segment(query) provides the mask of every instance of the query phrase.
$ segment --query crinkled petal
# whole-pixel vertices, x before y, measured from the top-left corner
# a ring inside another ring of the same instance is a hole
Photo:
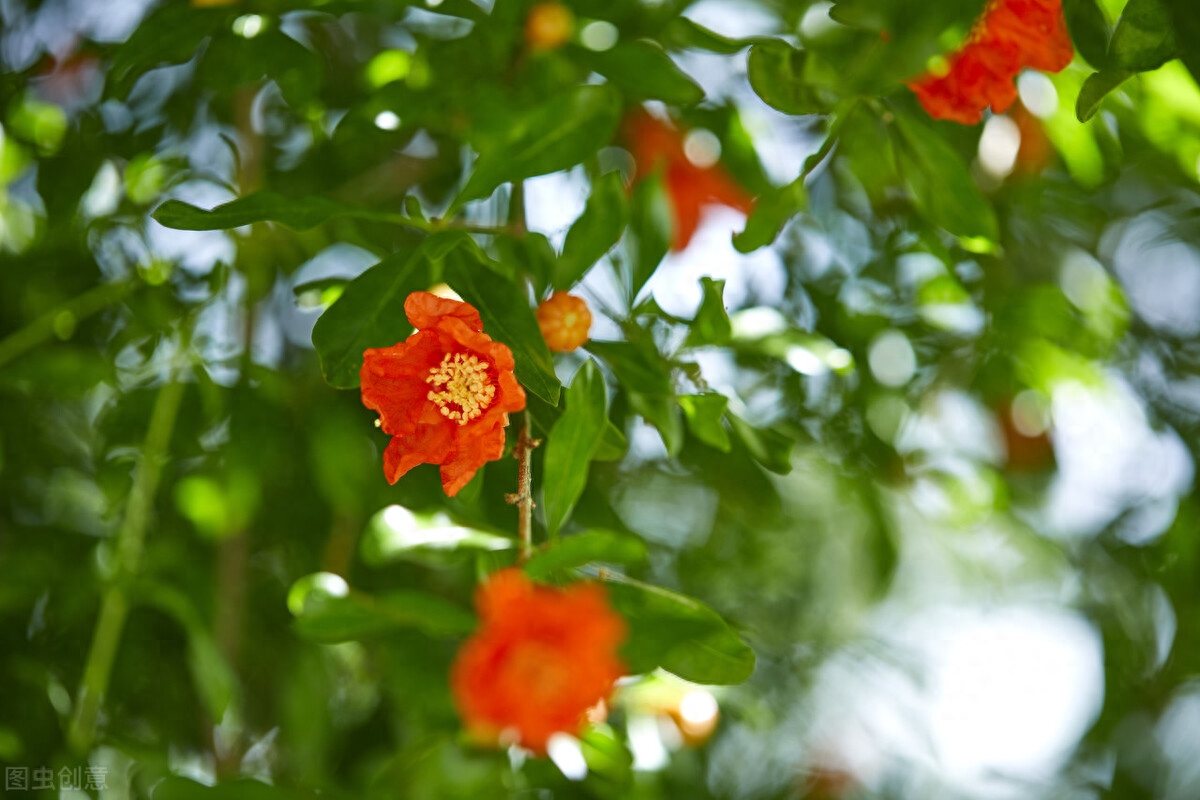
[[[475,331],[483,331],[483,324],[478,312],[472,305],[464,302],[440,297],[428,292],[413,292],[407,298],[404,305],[406,315],[410,323],[419,330],[423,330],[435,327],[440,320],[448,318],[458,319]]]
[[[443,462],[453,446],[453,423],[443,421],[441,424],[416,426],[411,432],[394,436],[384,452],[384,467],[385,477],[391,485],[414,467],[422,463],[438,464]]]

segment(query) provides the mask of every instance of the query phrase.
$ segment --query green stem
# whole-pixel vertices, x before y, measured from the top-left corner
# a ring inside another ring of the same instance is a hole
[[[87,318],[121,299],[137,285],[133,280],[101,284],[45,313],[24,327],[0,341],[0,367],[54,336],[61,319],[66,327],[72,328],[81,320]]]
[[[172,378],[160,389],[153,408],[148,429],[127,502],[123,522],[117,535],[115,561],[116,571],[113,582],[106,589],[76,703],[75,711],[68,734],[68,742],[73,751],[81,755],[89,751],[95,738],[97,716],[108,686],[117,650],[130,606],[123,587],[128,578],[136,573],[141,557],[146,530],[158,484],[184,391],[184,383]]]

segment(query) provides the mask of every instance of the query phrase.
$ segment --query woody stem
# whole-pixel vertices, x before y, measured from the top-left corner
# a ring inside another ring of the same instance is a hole
[[[530,416],[527,410],[523,415],[524,419],[516,448],[516,456],[518,460],[518,483],[517,502],[519,515],[518,526],[520,545],[520,555],[522,562],[532,555],[533,544],[532,539],[532,511],[533,507],[532,488],[532,450],[538,443],[530,438]]]

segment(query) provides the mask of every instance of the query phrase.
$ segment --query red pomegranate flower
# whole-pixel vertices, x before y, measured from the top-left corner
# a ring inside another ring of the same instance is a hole
[[[514,362],[510,348],[482,333],[483,324],[476,308],[464,302],[441,298],[426,292],[413,292],[404,302],[406,317],[417,330],[403,342],[390,347],[365,350],[361,378],[362,403],[380,414],[380,428],[393,437],[384,454],[384,474],[391,484],[420,463],[440,464],[444,491],[451,497],[469,482],[479,467],[502,456],[509,413],[525,408],[525,394],[513,375]]]
[[[562,589],[535,585],[516,567],[493,574],[477,591],[475,602],[482,624],[463,645],[451,670],[451,684],[457,707],[468,729],[476,736],[492,741],[511,736],[518,744],[542,755],[552,734],[559,732],[577,733],[588,710],[610,696],[614,683],[625,671],[616,651],[627,631],[623,619],[611,609],[602,586],[582,582]]]
[[[589,337],[592,316],[586,302],[581,298],[562,291],[555,291],[552,296],[537,307],[536,316],[540,330],[550,350],[558,352],[571,352],[585,344]]]
[[[684,136],[677,128],[642,111],[637,111],[626,121],[625,132],[636,166],[636,181],[648,177],[661,165],[665,186],[673,212],[674,229],[671,250],[678,251],[685,249],[699,225],[703,207],[712,204],[724,205],[749,214],[753,199],[717,164],[702,167],[689,159],[684,149]]]
[[[984,110],[989,107],[999,114],[1011,106],[1018,95],[1014,80],[1023,69],[1031,68],[1049,72],[1059,72],[1071,62],[1074,52],[1060,0],[991,0],[960,49],[948,57],[947,71],[943,74],[926,73],[908,85],[931,116],[972,125],[980,122]]]

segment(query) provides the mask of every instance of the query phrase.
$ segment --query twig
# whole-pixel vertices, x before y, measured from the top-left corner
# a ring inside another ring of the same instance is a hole
[[[139,284],[133,280],[101,284],[58,306],[0,341],[0,366],[5,364],[55,335],[60,318],[71,326],[122,299]]]
[[[531,437],[531,415],[526,411],[517,444],[514,450],[514,457],[518,459],[518,493],[505,495],[507,501],[518,506],[518,528],[520,544],[520,561],[527,560],[532,554],[533,549],[532,532],[532,510],[534,506],[532,494],[532,451],[542,442]]]

